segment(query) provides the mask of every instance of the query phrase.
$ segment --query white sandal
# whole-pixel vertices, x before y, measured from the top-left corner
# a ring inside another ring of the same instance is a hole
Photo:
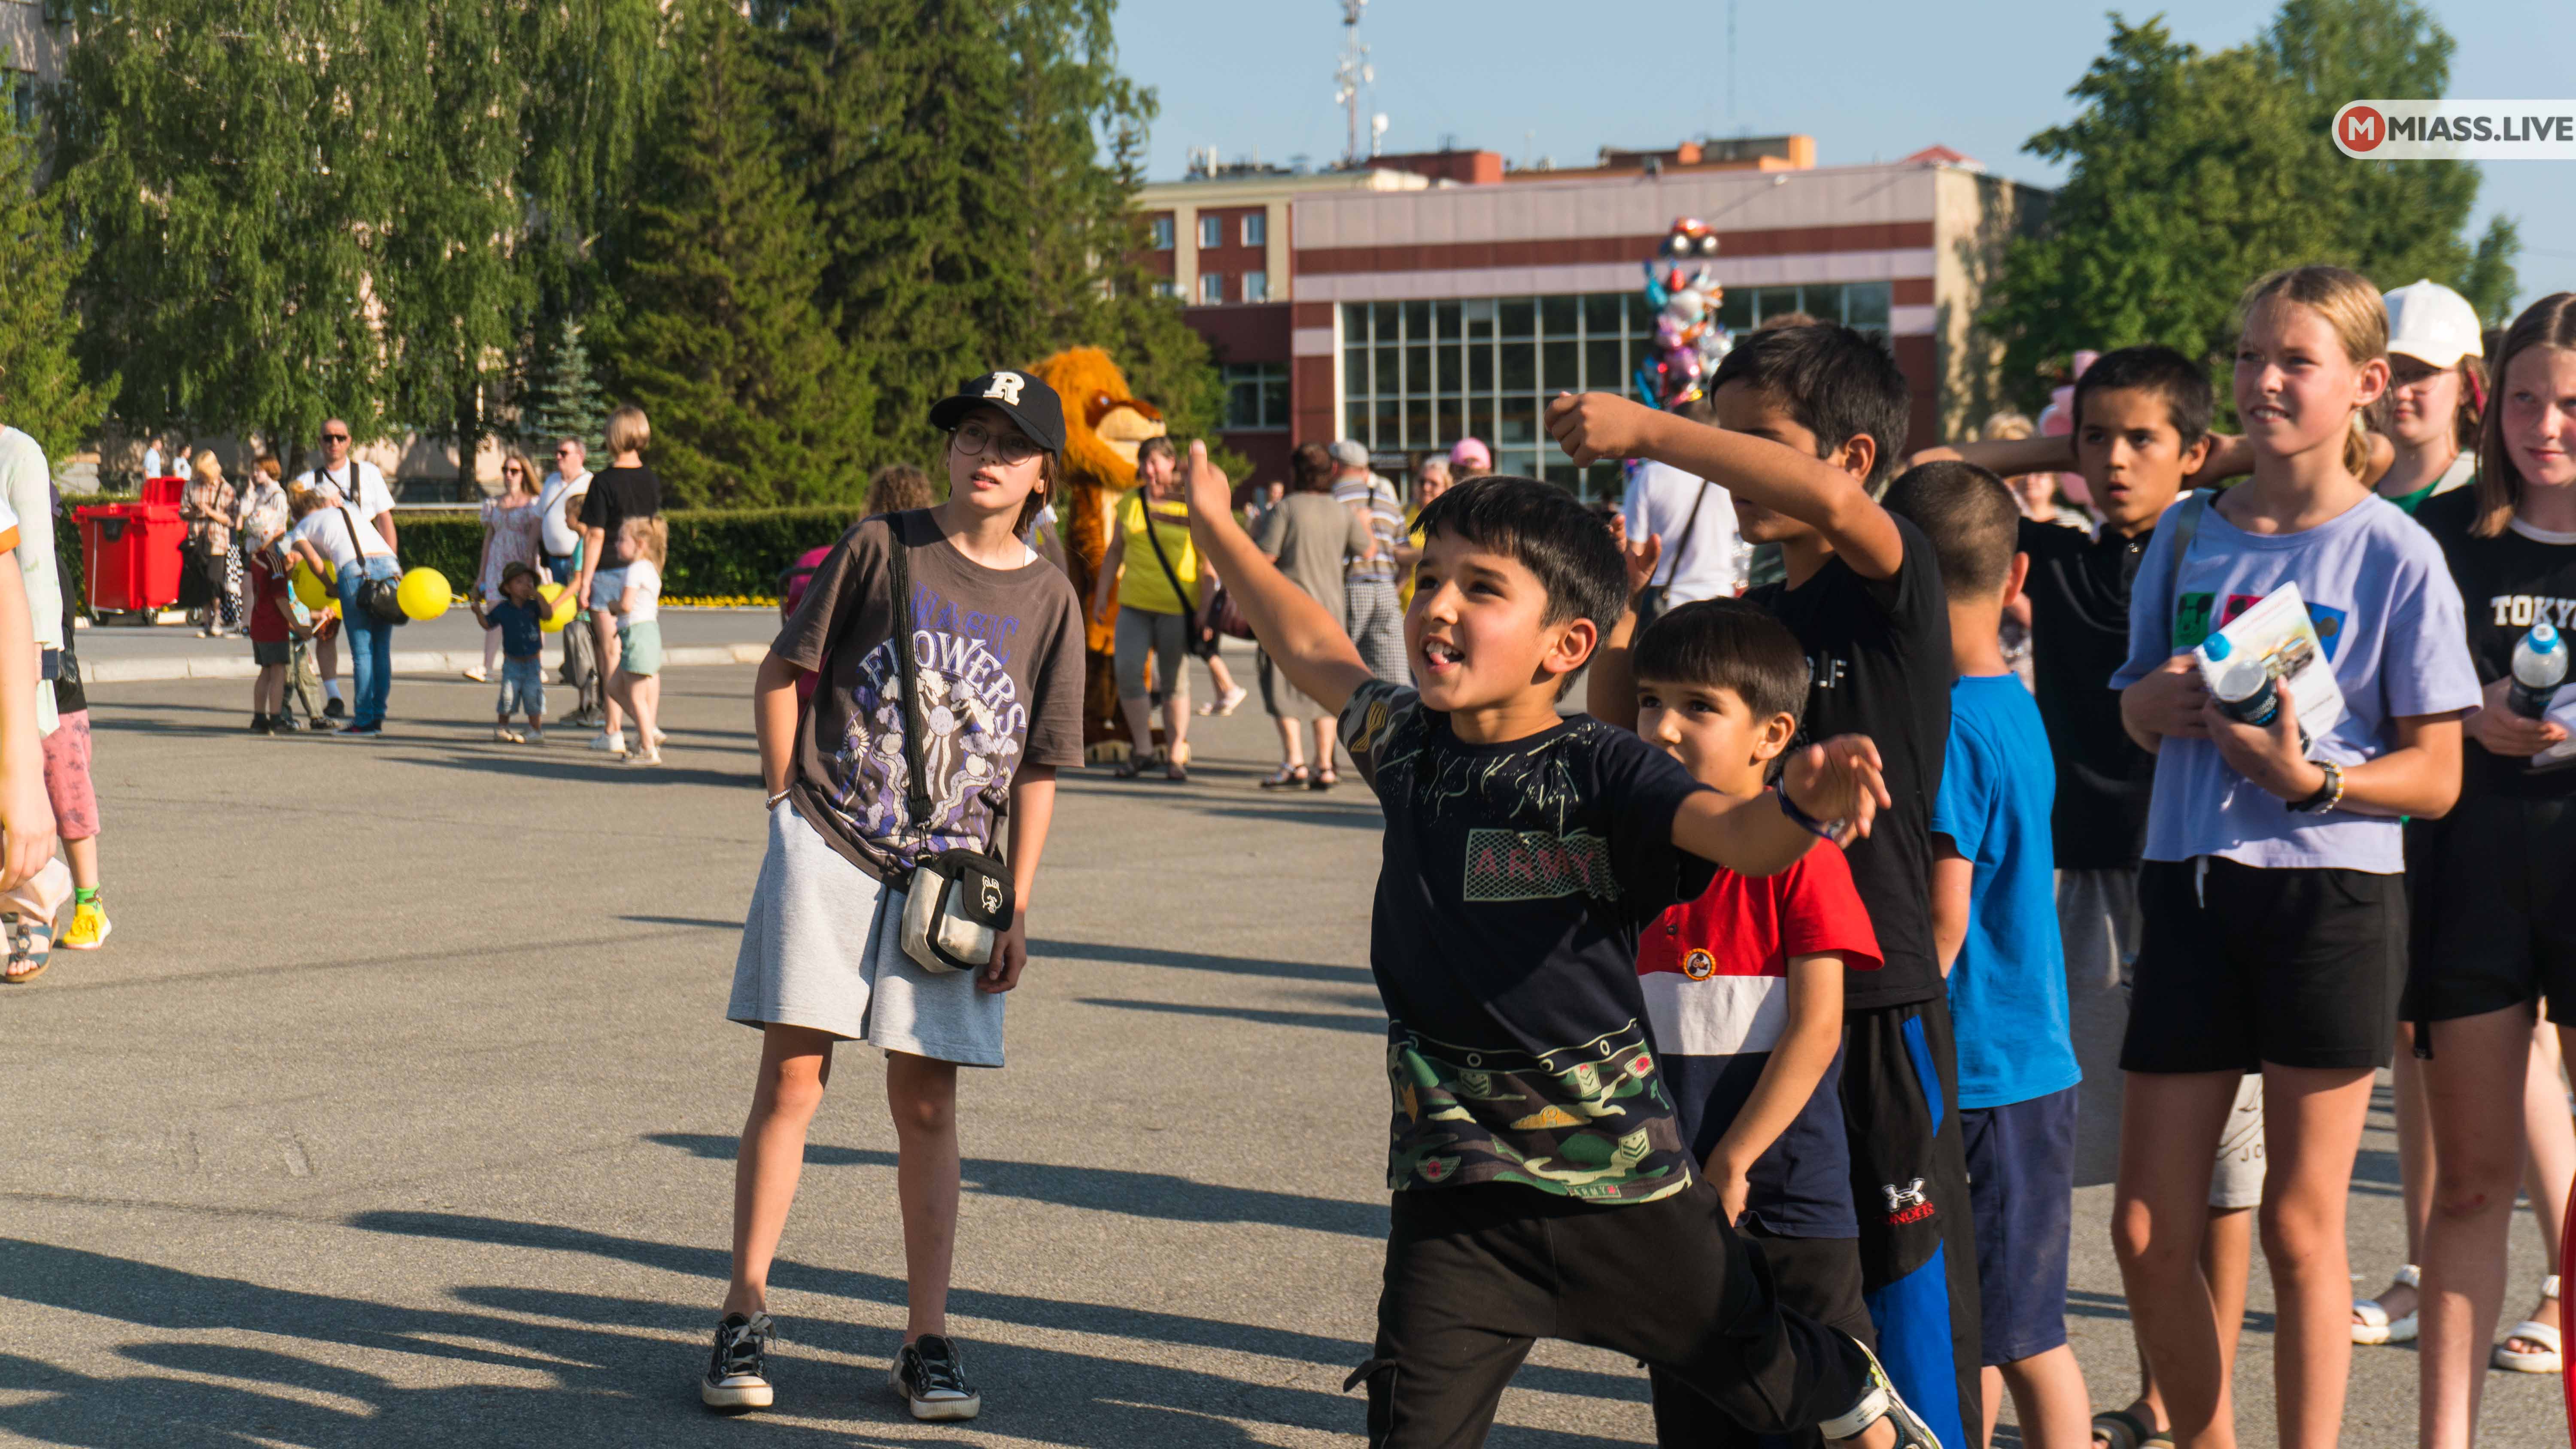
[[[2492,1349],[2491,1362],[2498,1369],[2531,1374],[2550,1374],[2563,1372],[2561,1335],[2557,1324],[2527,1318],[2513,1327],[2506,1336],[2506,1342],[2500,1342]],[[2560,1278],[2553,1274],[2542,1279],[2541,1296],[2552,1301],[2559,1297]],[[2511,1349],[2506,1345],[2516,1339],[2547,1345],[2545,1352],[2528,1352]]]
[[[2356,1319],[2350,1327],[2353,1344],[2367,1346],[2389,1345],[2410,1342],[2418,1337],[2420,1311],[2391,1320],[2384,1306],[2374,1299],[2354,1300],[2353,1309]],[[2417,1289],[2420,1303],[2420,1274],[2417,1265],[2409,1264],[2402,1267],[2392,1280],[2392,1285]]]

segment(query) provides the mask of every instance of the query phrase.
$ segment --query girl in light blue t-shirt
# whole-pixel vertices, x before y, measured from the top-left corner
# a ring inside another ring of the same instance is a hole
[[[2349,270],[2311,265],[2266,276],[2242,301],[2232,397],[2255,461],[2253,478],[2218,498],[2192,497],[2166,514],[2140,566],[2132,599],[2130,658],[2114,677],[2127,730],[2158,758],[2138,893],[2144,928],[2121,1064],[2127,1075],[2114,1236],[2139,1337],[2180,1438],[2209,1425],[2226,1391],[2210,1296],[2195,1263],[2214,1156],[2244,1073],[2265,1077],[2267,1178],[2260,1220],[2284,1328],[2276,1390],[2281,1445],[2328,1449],[2338,1435],[2351,1347],[2344,1205],[2376,1068],[2387,1063],[2406,938],[2400,818],[2445,813],[2460,792],[2461,715],[2480,702],[2457,589],[2433,540],[2359,480],[2369,455],[2358,417],[2387,389],[2387,317],[2376,288]],[[2345,718],[2304,748],[2291,689],[2265,729],[2230,720],[2211,700],[2189,651],[2239,613],[2295,582],[2345,701]]]

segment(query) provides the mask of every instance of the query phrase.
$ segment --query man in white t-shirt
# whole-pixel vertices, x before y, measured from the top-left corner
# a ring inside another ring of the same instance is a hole
[[[579,503],[592,477],[586,466],[586,450],[580,438],[561,438],[555,451],[555,471],[548,473],[540,492],[541,522],[541,547],[548,576],[556,583],[570,586],[577,572],[576,556],[583,537],[578,525]]]
[[[352,432],[344,419],[332,418],[325,420],[319,435],[317,466],[298,476],[294,486],[317,488],[339,501],[354,503],[359,518],[374,525],[390,549],[398,546],[392,494],[376,465],[351,458]],[[326,716],[334,718],[344,717],[345,708],[337,672],[337,635],[321,637],[316,646],[316,662],[327,695]]]
[[[1703,599],[1735,596],[1743,582],[1738,576],[1738,533],[1729,491],[1662,463],[1644,460],[1633,468],[1623,511],[1629,540],[1640,543],[1653,534],[1662,536],[1662,557],[1649,583],[1665,587],[1664,608]],[[1677,405],[1675,415],[1711,425],[1707,401],[1695,398]]]

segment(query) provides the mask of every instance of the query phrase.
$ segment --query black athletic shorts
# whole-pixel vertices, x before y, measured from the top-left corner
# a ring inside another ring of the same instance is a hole
[[[2252,1072],[2265,1063],[2308,1068],[2374,1068],[2389,1065],[2405,956],[2407,912],[2403,877],[2338,868],[2255,868],[2214,856],[2181,862],[2146,861],[2140,869],[2139,900],[2143,929],[2120,1065],[2126,1071],[2163,1073]]]
[[[1758,1250],[1768,1267],[1779,1305],[1875,1347],[1875,1330],[1864,1303],[1860,1255],[1857,1239],[1787,1237],[1747,1228],[1741,1235]],[[1742,1427],[1708,1398],[1686,1386],[1679,1377],[1657,1367],[1649,1375],[1658,1449],[1815,1449],[1824,1441],[1814,1428],[1787,1435],[1761,1435]]]
[[[2576,798],[2524,799],[2492,795],[2464,796],[2451,814],[2441,820],[2409,822],[2406,828],[2407,883],[2414,931],[2404,1013],[2409,1021],[2436,1022],[2489,1013],[2546,998],[2551,1022],[2576,1025]]]

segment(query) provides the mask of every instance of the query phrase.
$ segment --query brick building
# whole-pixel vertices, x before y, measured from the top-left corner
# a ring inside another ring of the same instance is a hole
[[[1278,476],[1295,443],[1356,436],[1392,471],[1410,456],[1472,434],[1492,444],[1499,470],[1544,475],[1595,497],[1616,490],[1616,468],[1604,464],[1587,479],[1544,446],[1543,401],[1561,389],[1633,390],[1632,373],[1653,339],[1640,270],[1677,216],[1701,217],[1722,239],[1713,268],[1727,291],[1722,316],[1738,332],[1781,312],[1802,311],[1884,334],[1914,387],[1912,437],[1919,442],[1954,432],[1996,403],[1995,348],[1970,330],[2005,241],[2040,216],[2048,193],[1987,175],[1971,161],[1939,148],[1890,164],[1817,168],[1809,137],[1772,137],[1641,152],[1603,150],[1599,165],[1572,171],[1507,171],[1495,153],[1455,151],[1379,158],[1375,170],[1308,176],[1248,169],[1143,188],[1135,201],[1154,229],[1155,260],[1210,343],[1231,387],[1224,442],[1253,460],[1257,477]]]

